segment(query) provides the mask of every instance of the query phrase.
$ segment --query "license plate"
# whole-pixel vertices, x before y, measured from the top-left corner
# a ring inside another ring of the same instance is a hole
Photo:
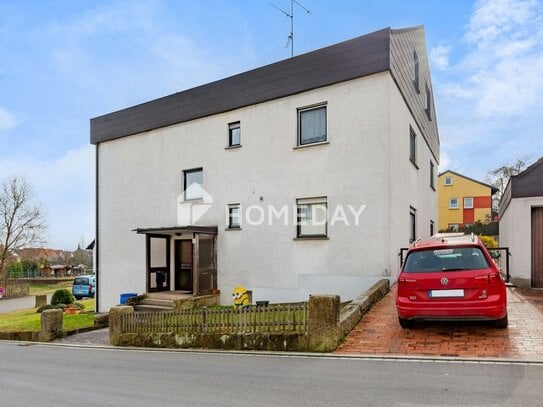
[[[454,289],[450,290],[430,290],[429,293],[429,297],[432,298],[436,298],[457,297],[464,297],[464,290],[462,289]]]

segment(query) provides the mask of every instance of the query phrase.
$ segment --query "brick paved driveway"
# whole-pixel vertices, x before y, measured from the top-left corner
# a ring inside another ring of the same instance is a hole
[[[399,326],[394,302],[396,287],[394,285],[389,293],[366,314],[361,321],[338,348],[335,353],[394,355],[448,356],[472,358],[486,357],[491,358],[509,358],[529,360],[543,360],[543,291],[526,289],[508,288],[508,303],[509,327],[505,329],[494,328],[490,322],[425,322],[412,329],[404,330]]]

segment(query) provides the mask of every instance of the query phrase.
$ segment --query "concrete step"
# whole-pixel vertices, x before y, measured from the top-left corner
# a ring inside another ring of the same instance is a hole
[[[140,305],[158,306],[162,307],[166,307],[173,308],[174,304],[172,300],[165,299],[151,298],[144,298],[140,303]]]
[[[143,305],[139,304],[141,305],[137,305],[134,307],[136,311],[151,312],[158,312],[171,311],[174,309],[171,307],[160,306],[154,305]]]

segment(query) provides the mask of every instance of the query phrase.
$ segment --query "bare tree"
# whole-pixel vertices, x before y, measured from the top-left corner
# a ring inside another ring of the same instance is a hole
[[[40,205],[32,204],[32,187],[23,179],[18,177],[14,177],[4,183],[0,192],[0,280],[4,278],[7,270],[7,262],[12,253],[16,250],[26,247],[38,244],[43,242],[43,236],[46,226]]]
[[[487,176],[486,177],[490,184],[496,187],[498,190],[499,197],[501,197],[504,191],[511,176],[516,175],[523,171],[526,167],[529,161],[529,157],[525,156],[516,160],[513,164],[509,165],[503,165],[487,172]]]

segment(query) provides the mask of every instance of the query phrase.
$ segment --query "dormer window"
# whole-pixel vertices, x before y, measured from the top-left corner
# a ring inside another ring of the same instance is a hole
[[[430,121],[432,118],[431,113],[432,115],[431,108],[431,92],[427,84],[425,86],[426,91],[425,104],[425,111]]]
[[[414,73],[413,82],[415,89],[417,93],[420,93],[419,80],[419,59],[416,51],[415,50],[413,54],[414,62]]]

